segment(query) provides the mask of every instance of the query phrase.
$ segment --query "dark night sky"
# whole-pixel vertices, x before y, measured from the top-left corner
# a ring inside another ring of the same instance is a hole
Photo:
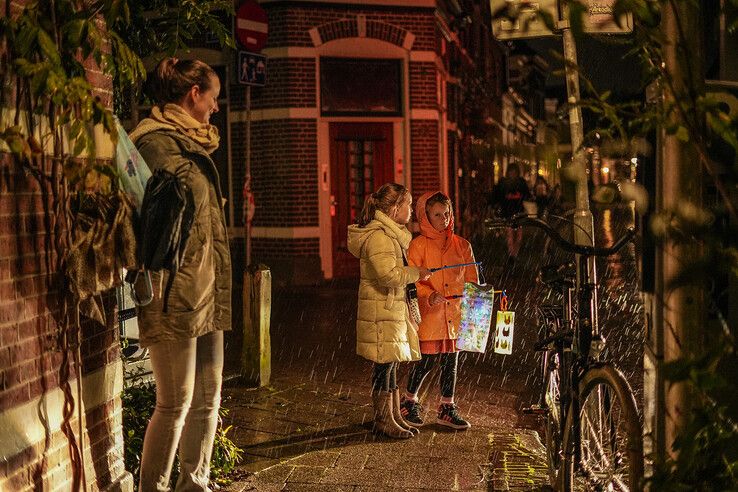
[[[641,86],[641,69],[637,59],[633,55],[626,57],[626,53],[630,48],[627,43],[627,38],[619,37],[609,37],[604,40],[587,36],[577,41],[578,58],[579,64],[585,75],[593,84],[598,91],[610,90],[619,98],[628,98],[639,97],[643,90]],[[553,50],[559,53],[563,51],[561,37],[542,38],[516,42],[524,43],[548,60],[553,70],[563,67],[559,60],[549,53]],[[548,79],[547,84],[551,96],[565,95],[565,85],[563,77],[556,77],[552,75]]]

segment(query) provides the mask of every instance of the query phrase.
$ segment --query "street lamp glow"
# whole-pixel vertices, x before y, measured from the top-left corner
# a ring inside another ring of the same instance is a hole
[[[609,167],[603,167],[602,169],[602,173],[604,174],[608,174],[610,170],[609,171]]]
[[[631,163],[633,164],[637,164],[638,162],[638,161],[637,157],[633,157],[632,159],[631,157]]]

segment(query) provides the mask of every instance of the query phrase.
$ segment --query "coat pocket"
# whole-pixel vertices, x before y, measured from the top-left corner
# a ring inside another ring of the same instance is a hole
[[[213,263],[212,244],[202,240],[196,232],[188,242],[183,262],[175,276],[172,290],[169,301],[170,309],[177,311],[192,311],[200,308],[214,292],[215,275]]]

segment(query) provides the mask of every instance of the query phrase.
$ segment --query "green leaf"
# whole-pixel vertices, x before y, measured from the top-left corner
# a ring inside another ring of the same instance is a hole
[[[49,77],[50,68],[47,66],[43,66],[35,72],[30,82],[30,86],[33,94],[38,97],[46,93],[47,84],[46,84]]]
[[[22,16],[18,24],[18,30],[16,31],[15,44],[15,48],[21,57],[29,57],[33,45],[38,37],[38,33],[40,29],[37,24],[30,21],[27,16]]]
[[[72,45],[72,47],[77,47],[81,45],[82,41],[87,36],[87,31],[88,21],[85,19],[75,19],[62,27],[62,31],[66,42]]]
[[[85,149],[87,145],[87,136],[83,133],[77,137],[74,141],[74,145],[72,153],[75,156],[80,156]]]
[[[682,126],[679,126],[676,132],[676,138],[682,142],[687,142],[691,139],[690,138],[689,132],[686,127]]]
[[[41,51],[52,65],[59,66],[61,65],[61,58],[56,44],[46,31],[39,28],[37,38]]]

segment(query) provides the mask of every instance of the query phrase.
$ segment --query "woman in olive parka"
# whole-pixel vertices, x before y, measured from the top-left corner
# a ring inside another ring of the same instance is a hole
[[[153,75],[153,90],[159,104],[153,107],[149,117],[141,121],[130,137],[151,170],[163,169],[178,176],[193,192],[195,215],[180,267],[174,277],[165,313],[162,295],[169,276],[169,271],[151,272],[156,296],[150,304],[139,309],[140,344],[149,349],[156,386],[156,406],[145,435],[140,471],[140,492],[167,490],[175,454],[179,448],[180,471],[176,490],[209,491],[209,466],[218,419],[223,367],[223,331],[231,328],[231,264],[222,198],[216,166],[210,156],[219,146],[218,128],[208,122],[211,114],[218,111],[219,79],[211,67],[200,61],[169,58],[161,62]]]

